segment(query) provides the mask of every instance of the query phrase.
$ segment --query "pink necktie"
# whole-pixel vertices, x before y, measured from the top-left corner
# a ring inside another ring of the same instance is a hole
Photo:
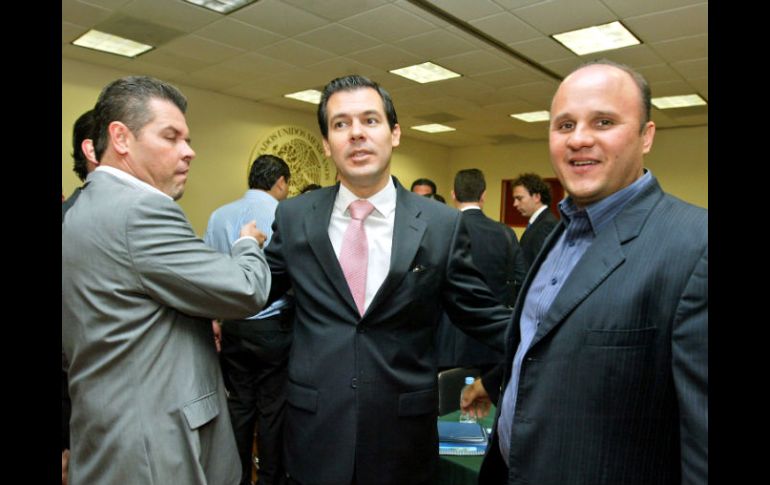
[[[364,225],[364,219],[373,211],[374,206],[366,200],[355,200],[349,206],[351,220],[343,238],[339,261],[352,295],[360,314],[363,315],[365,303],[368,255],[368,245]]]

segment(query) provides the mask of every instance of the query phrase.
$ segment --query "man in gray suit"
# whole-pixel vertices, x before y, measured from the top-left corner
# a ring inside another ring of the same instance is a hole
[[[562,219],[535,260],[516,303],[502,371],[474,383],[463,399],[463,409],[469,409],[472,401],[500,393],[494,433],[479,475],[479,484],[595,485],[702,484],[708,483],[708,212],[664,193],[650,171],[643,169],[643,156],[651,150],[656,126],[650,119],[650,90],[645,80],[630,68],[607,61],[597,61],[574,70],[560,85],[552,101],[549,145],[553,169],[570,196],[560,203]]]
[[[227,410],[224,388],[213,340],[212,317],[243,318],[260,311],[269,293],[270,274],[260,245],[265,239],[252,222],[243,227],[230,257],[210,249],[194,233],[181,208],[174,201],[182,196],[193,153],[185,117],[186,99],[175,87],[149,77],[126,77],[113,82],[102,91],[95,107],[95,152],[100,164],[62,222],[62,347],[69,363],[69,391],[72,398],[70,484],[237,484],[240,478],[240,466]]]

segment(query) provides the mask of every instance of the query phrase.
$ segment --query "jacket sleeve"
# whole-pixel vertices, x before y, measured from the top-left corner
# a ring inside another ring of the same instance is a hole
[[[137,278],[152,299],[190,315],[207,318],[244,318],[255,314],[263,307],[270,289],[270,275],[268,266],[262,251],[254,240],[244,239],[232,247],[232,256],[221,254],[208,247],[194,232],[181,209],[176,203],[156,194],[146,194],[130,209],[126,222],[126,245]]]
[[[708,248],[706,248],[690,277],[678,304],[672,335],[672,362],[674,382],[679,407],[682,472],[682,484],[700,484],[708,482]]]

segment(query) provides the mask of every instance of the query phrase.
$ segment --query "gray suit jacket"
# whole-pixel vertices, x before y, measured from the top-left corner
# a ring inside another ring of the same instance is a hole
[[[62,347],[69,362],[69,390],[72,397],[70,483],[74,485],[96,484],[191,485],[239,483],[240,467],[227,409],[225,394],[210,323],[211,317],[240,318],[255,314],[264,304],[270,285],[269,271],[261,250],[252,239],[237,243],[230,258],[209,248],[194,233],[180,207],[168,198],[134,185],[106,172],[96,171],[62,223]]]
[[[656,180],[623,208],[611,223],[602,229],[570,274],[539,326],[522,365],[510,446],[510,470],[503,463],[495,432],[480,472],[479,483],[558,485],[650,485],[706,484],[708,479],[708,212],[663,193]],[[526,279],[508,331],[503,383],[508,382],[512,360],[520,340],[520,319],[524,299],[535,274],[564,229],[562,223],[551,233]],[[484,385],[488,390],[495,387],[493,376],[485,376]]]

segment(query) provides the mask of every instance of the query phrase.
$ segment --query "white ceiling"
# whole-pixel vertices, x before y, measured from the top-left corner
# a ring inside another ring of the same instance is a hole
[[[451,147],[547,138],[547,123],[527,123],[508,117],[513,112],[547,110],[559,79],[581,62],[602,56],[635,68],[648,78],[654,96],[698,93],[708,101],[708,1],[687,0],[261,0],[226,16],[177,0],[62,0],[62,57],[141,74],[298,111],[315,114],[315,106],[281,96],[286,93],[313,88],[320,90],[332,78],[355,72],[372,78],[392,94],[404,135]],[[642,41],[641,45],[578,57],[548,36],[555,33],[610,22],[618,19]],[[73,40],[91,28],[124,36],[157,47],[133,60],[70,45]],[[434,62],[462,74],[460,78],[421,85],[389,73],[388,70],[426,61]],[[707,106],[660,111],[653,108],[653,117],[659,128],[708,124]],[[454,132],[427,134],[407,129],[411,126],[438,121],[458,129]]]

